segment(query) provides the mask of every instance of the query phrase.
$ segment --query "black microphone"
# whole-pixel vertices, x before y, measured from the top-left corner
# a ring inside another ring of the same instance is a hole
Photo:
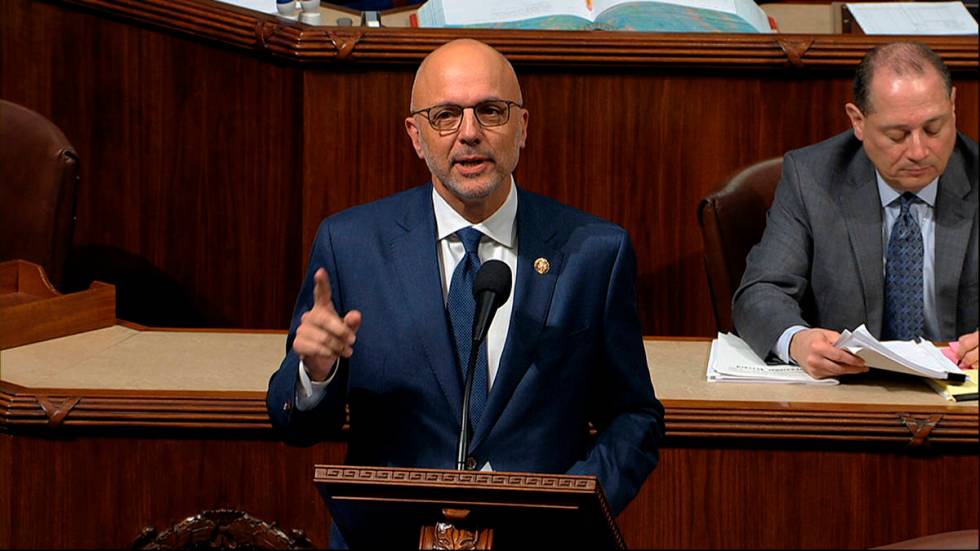
[[[460,430],[457,451],[457,470],[466,470],[465,456],[468,446],[469,403],[471,398],[474,374],[480,347],[486,336],[497,309],[506,302],[510,294],[512,276],[509,266],[500,260],[489,260],[482,264],[475,276],[473,292],[476,304],[472,334],[472,340],[465,381]]]
[[[475,277],[473,292],[477,304],[475,312],[472,339],[475,344],[485,339],[496,310],[506,302],[509,297],[511,288],[511,271],[508,265],[499,260],[489,260],[481,265]]]

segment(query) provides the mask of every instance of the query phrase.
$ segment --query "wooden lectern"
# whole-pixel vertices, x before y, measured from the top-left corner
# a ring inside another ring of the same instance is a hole
[[[314,465],[314,480],[350,548],[409,548],[418,545],[418,549],[496,549],[548,547],[553,548],[625,549],[625,544],[597,479],[592,476],[326,465]]]

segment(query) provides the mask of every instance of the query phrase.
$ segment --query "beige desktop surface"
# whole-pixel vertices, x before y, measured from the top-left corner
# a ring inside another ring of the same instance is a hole
[[[944,400],[921,379],[874,370],[868,374],[842,378],[841,384],[832,386],[783,384],[736,383],[708,383],[705,378],[710,345],[709,341],[679,341],[659,340],[645,340],[649,368],[657,395],[662,400],[695,400],[746,402],[852,404],[893,404],[907,406],[956,406],[977,409],[977,401],[957,403]]]
[[[11,383],[32,388],[117,389],[123,390],[265,391],[271,374],[279,367],[285,347],[285,333],[264,333],[140,331],[116,325],[111,327],[0,351],[0,378]]]
[[[284,351],[285,334],[207,331],[140,331],[121,326],[107,328],[0,351],[0,380],[31,388],[197,391],[244,391],[265,392],[269,377],[279,367]],[[955,405],[938,395],[919,379],[882,374],[851,378],[836,386],[821,386],[770,384],[707,383],[705,372],[709,349],[709,341],[648,339],[645,343],[650,371],[658,397],[663,400],[792,403],[936,405]],[[977,401],[955,404],[976,409]]]

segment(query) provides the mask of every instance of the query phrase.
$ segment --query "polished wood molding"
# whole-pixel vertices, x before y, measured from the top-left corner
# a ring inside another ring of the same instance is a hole
[[[763,405],[727,404],[732,409],[722,409],[717,404],[710,407],[678,405],[665,400],[666,415],[665,421],[668,438],[675,441],[693,439],[728,438],[746,440],[787,440],[833,442],[855,442],[876,443],[914,448],[926,445],[978,445],[978,418],[976,412],[970,413],[937,411],[933,408],[904,408],[906,411],[882,412],[880,407],[862,407],[856,404],[821,411],[821,404],[794,404],[792,411],[785,409],[768,409]]]
[[[115,321],[115,291],[114,286],[99,282],[93,282],[89,289],[64,295],[57,291],[39,265],[21,260],[0,261],[0,350],[114,325]]]
[[[850,404],[683,401],[664,399],[667,442],[712,441],[721,438],[761,441],[774,440],[809,442],[875,443],[896,448],[977,446],[980,441],[977,411],[954,406],[891,406]],[[178,430],[221,429],[268,432],[273,430],[267,416],[264,392],[222,392],[29,389],[0,380],[0,430],[76,430],[128,428],[139,429],[174,429]]]
[[[646,33],[603,31],[546,31],[467,29],[422,29],[335,27],[314,27],[280,19],[276,17],[206,0],[65,0],[69,3],[239,47],[263,51],[300,62],[386,63],[416,64],[436,47],[455,38],[466,36],[482,40],[498,49],[514,62],[560,66],[581,65],[624,67],[640,65],[749,68],[782,70],[786,68],[838,68],[855,66],[867,50],[892,38],[861,35],[722,34],[716,33]],[[972,37],[917,37],[935,50],[954,71],[978,69],[978,42]]]
[[[0,429],[120,429],[223,429],[272,431],[266,409],[264,393],[254,392],[133,391],[113,390],[29,389],[0,380]]]

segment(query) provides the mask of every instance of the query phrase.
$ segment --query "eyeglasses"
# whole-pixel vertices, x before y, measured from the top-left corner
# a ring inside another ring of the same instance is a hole
[[[412,116],[420,114],[426,117],[431,127],[440,132],[455,132],[460,127],[465,109],[472,108],[477,122],[483,127],[495,127],[505,125],[509,120],[510,112],[512,105],[522,109],[522,104],[508,100],[486,100],[471,106],[461,106],[453,104],[444,104],[410,112]]]

